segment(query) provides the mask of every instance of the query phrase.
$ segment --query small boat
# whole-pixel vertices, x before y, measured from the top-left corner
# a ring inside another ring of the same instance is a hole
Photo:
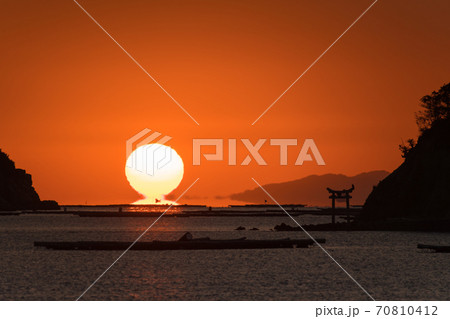
[[[450,246],[436,245],[430,245],[422,244],[418,244],[417,248],[422,249],[428,249],[436,251],[434,252],[445,253],[450,253]]]
[[[194,239],[190,233],[187,233],[177,241],[165,241],[137,242],[134,245],[133,242],[105,241],[87,241],[65,242],[34,242],[34,247],[44,247],[48,249],[59,250],[126,250],[131,246],[130,250],[212,250],[235,249],[265,249],[288,248],[306,248],[316,243],[310,239],[292,239],[288,238],[284,239],[268,240],[247,240],[245,237],[231,240],[213,240],[207,237]],[[325,239],[315,239],[319,243],[325,243]]]

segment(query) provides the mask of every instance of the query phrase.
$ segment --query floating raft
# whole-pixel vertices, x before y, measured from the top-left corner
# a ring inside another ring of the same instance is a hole
[[[136,242],[129,250],[213,250],[236,249],[265,249],[288,248],[306,248],[314,244],[314,241],[310,239],[291,239],[269,240],[249,240],[242,238],[243,239],[227,240],[193,239],[189,240],[169,241]],[[44,247],[48,249],[59,250],[125,250],[132,245],[132,242],[102,241],[79,241],[75,242],[34,242],[34,247]],[[325,239],[315,239],[319,243],[325,243]]]
[[[428,249],[436,251],[434,252],[445,253],[450,253],[450,246],[434,245],[418,244],[417,248],[422,249]]]

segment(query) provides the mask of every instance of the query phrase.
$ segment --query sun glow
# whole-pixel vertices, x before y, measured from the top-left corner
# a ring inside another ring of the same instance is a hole
[[[163,196],[168,194],[176,188],[180,183],[183,177],[184,171],[184,165],[182,159],[175,150],[168,146],[159,144],[148,144],[139,147],[130,154],[126,162],[125,173],[130,185],[145,198],[140,200],[132,204],[177,204],[167,200]]]

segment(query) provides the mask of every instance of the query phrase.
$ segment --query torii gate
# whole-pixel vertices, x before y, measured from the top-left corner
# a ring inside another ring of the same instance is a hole
[[[336,209],[335,205],[336,199],[340,200],[345,199],[346,203],[346,209],[349,210],[350,208],[350,198],[352,198],[353,197],[349,194],[352,193],[355,188],[353,184],[352,183],[352,187],[348,189],[338,190],[334,190],[330,188],[327,188],[327,191],[331,194],[328,198],[332,199],[332,210],[333,211],[332,216],[332,224],[335,224],[335,209]]]

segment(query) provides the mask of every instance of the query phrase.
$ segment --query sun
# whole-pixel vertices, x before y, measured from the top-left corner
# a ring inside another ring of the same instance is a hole
[[[139,147],[130,154],[126,162],[125,173],[130,184],[137,192],[141,194],[144,198],[132,204],[177,204],[167,200],[163,197],[168,194],[176,188],[180,183],[183,177],[184,171],[184,165],[182,159],[175,150],[168,146],[160,144],[148,144]]]

